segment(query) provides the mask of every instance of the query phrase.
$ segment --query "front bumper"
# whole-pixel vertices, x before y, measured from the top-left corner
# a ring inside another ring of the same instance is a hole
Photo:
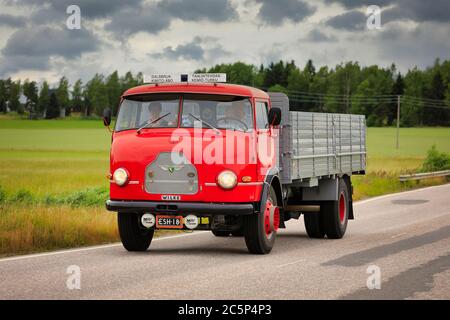
[[[108,200],[106,202],[106,208],[108,211],[121,212],[151,212],[171,214],[179,214],[183,215],[190,214],[221,215],[249,215],[255,213],[255,208],[253,203],[211,203],[189,202],[165,202],[143,201],[130,201]]]

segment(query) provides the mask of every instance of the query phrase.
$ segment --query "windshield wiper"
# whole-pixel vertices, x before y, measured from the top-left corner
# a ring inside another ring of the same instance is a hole
[[[221,130],[219,130],[215,127],[209,123],[205,121],[200,118],[197,117],[191,113],[189,113],[190,116],[199,121],[202,123],[206,124],[206,125],[212,129],[218,134],[222,133],[219,131]]]
[[[140,134],[141,130],[150,125],[164,118],[170,114],[170,112],[169,112],[165,114],[164,115],[157,118],[153,120],[149,120],[147,121],[141,126],[137,129],[137,133]]]

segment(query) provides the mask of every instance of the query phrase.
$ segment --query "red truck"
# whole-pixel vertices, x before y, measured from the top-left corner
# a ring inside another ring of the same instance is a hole
[[[155,229],[195,230],[210,230],[217,237],[244,236],[249,253],[268,254],[273,247],[278,229],[284,228],[287,220],[299,218],[303,213],[307,234],[314,238],[341,238],[345,235],[348,219],[353,219],[351,175],[365,173],[365,116],[289,111],[289,98],[281,93],[268,93],[252,87],[222,83],[224,75],[182,75],[174,81],[172,76],[153,76],[151,82],[128,90],[123,94],[113,132],[110,156],[110,198],[106,203],[106,209],[118,213],[118,224],[121,241],[128,251],[147,251]],[[104,114],[104,124],[110,126],[112,113],[108,108]]]

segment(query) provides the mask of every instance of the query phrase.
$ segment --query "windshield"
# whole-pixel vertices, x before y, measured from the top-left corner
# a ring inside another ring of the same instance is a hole
[[[179,102],[179,94],[154,94],[150,95],[145,95],[125,98],[121,104],[115,128],[116,131],[143,128],[174,128],[178,126]]]
[[[202,127],[213,127],[219,129],[225,129],[243,131],[251,131],[253,127],[253,117],[251,104],[249,98],[230,96],[197,94],[184,94],[181,127],[194,127],[195,121],[202,122]]]
[[[253,116],[251,104],[249,99],[244,97],[221,95],[195,94],[148,94],[125,98],[121,104],[115,128],[115,131],[120,131],[132,129],[171,128],[178,127],[178,123],[180,99],[182,99],[182,106],[180,127],[186,128],[200,126],[204,128],[237,130],[246,132],[253,130]]]

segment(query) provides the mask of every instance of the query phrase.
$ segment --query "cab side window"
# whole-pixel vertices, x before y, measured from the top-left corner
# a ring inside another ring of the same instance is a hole
[[[268,112],[267,103],[263,102],[258,102],[257,100],[256,105],[256,123],[257,129],[267,129],[268,127]]]

